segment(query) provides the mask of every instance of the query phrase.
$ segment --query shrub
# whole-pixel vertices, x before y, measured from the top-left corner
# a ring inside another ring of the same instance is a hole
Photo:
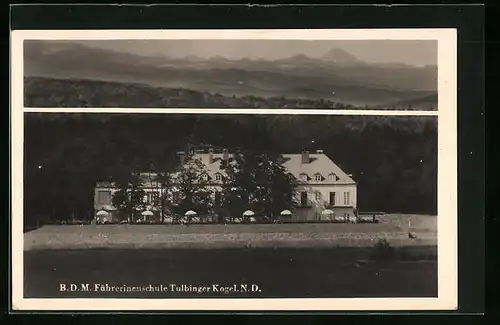
[[[383,239],[379,239],[375,245],[373,247],[371,257],[373,259],[379,259],[383,260],[395,258],[396,254],[394,249],[386,239],[385,238]]]

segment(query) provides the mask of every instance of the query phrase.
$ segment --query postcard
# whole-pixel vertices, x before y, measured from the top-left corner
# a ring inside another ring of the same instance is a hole
[[[55,311],[324,311],[455,310],[458,302],[457,209],[457,68],[456,29],[333,29],[327,30],[21,30],[12,32],[12,153],[12,302],[14,310]]]

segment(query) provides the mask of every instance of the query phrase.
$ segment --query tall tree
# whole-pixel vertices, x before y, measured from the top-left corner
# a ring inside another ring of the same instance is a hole
[[[129,173],[125,174],[119,175],[113,177],[113,181],[118,190],[113,194],[112,203],[122,215],[126,216],[129,220],[133,222],[137,221],[140,214],[146,207],[144,200],[145,191],[143,189],[143,185],[139,174],[135,173]]]
[[[255,183],[251,172],[252,168],[247,162],[242,153],[237,152],[231,160],[221,162],[221,168],[225,173],[223,179],[221,195],[222,195],[223,218],[228,217],[231,219],[241,216],[244,211],[249,208],[250,198],[250,194],[255,191]]]
[[[171,200],[167,201],[167,205],[173,212],[178,219],[182,218],[187,211],[192,210],[196,212],[201,218],[207,217],[211,213],[213,208],[212,191],[209,186],[209,181],[208,172],[204,164],[200,160],[193,158],[193,153],[189,153],[180,169],[176,172],[172,174],[172,185],[169,189]],[[188,215],[186,219],[189,224],[192,220],[192,216]]]
[[[163,224],[166,215],[170,212],[167,203],[169,199],[169,194],[172,189],[172,177],[169,172],[161,171],[157,171],[154,164],[150,164],[150,173],[148,173],[148,179],[151,186],[152,191],[150,204],[160,213],[160,220]]]
[[[250,209],[255,212],[258,218],[266,216],[272,219],[276,217],[281,210],[291,208],[293,204],[293,197],[295,193],[296,183],[293,177],[287,173],[282,164],[280,155],[276,154],[255,152],[256,151],[244,151],[235,155],[233,160],[227,164],[223,166],[227,176],[223,186],[223,191],[228,212],[233,216],[235,214],[239,216],[246,209]]]

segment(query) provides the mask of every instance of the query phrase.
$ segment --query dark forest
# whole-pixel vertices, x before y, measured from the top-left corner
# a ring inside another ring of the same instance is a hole
[[[149,171],[153,168],[168,171],[177,165],[176,152],[190,145],[208,145],[231,150],[242,148],[264,152],[297,153],[305,149],[312,151],[321,149],[338,165],[358,182],[358,211],[381,211],[392,213],[437,214],[437,119],[432,117],[285,115],[131,114],[25,113],[24,187],[25,221],[28,225],[40,220],[49,220],[77,218],[83,220],[93,218],[93,190],[96,181],[107,179],[118,170],[137,171]]]

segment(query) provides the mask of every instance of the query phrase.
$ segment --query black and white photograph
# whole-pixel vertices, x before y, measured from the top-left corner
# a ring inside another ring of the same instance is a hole
[[[12,148],[12,199],[12,284],[14,307],[27,310],[405,310],[455,309],[457,305],[457,241],[456,60],[456,32],[447,29],[355,30],[99,30],[17,31],[13,38],[13,71]]]
[[[274,115],[25,113],[24,217],[24,296],[30,298],[107,297],[120,298],[143,297],[263,297],[268,298],[437,297],[437,117]]]
[[[277,109],[281,108],[408,110],[437,110],[437,40],[431,40],[197,40],[84,40],[80,41],[24,40],[25,107],[82,107],[255,108]]]

